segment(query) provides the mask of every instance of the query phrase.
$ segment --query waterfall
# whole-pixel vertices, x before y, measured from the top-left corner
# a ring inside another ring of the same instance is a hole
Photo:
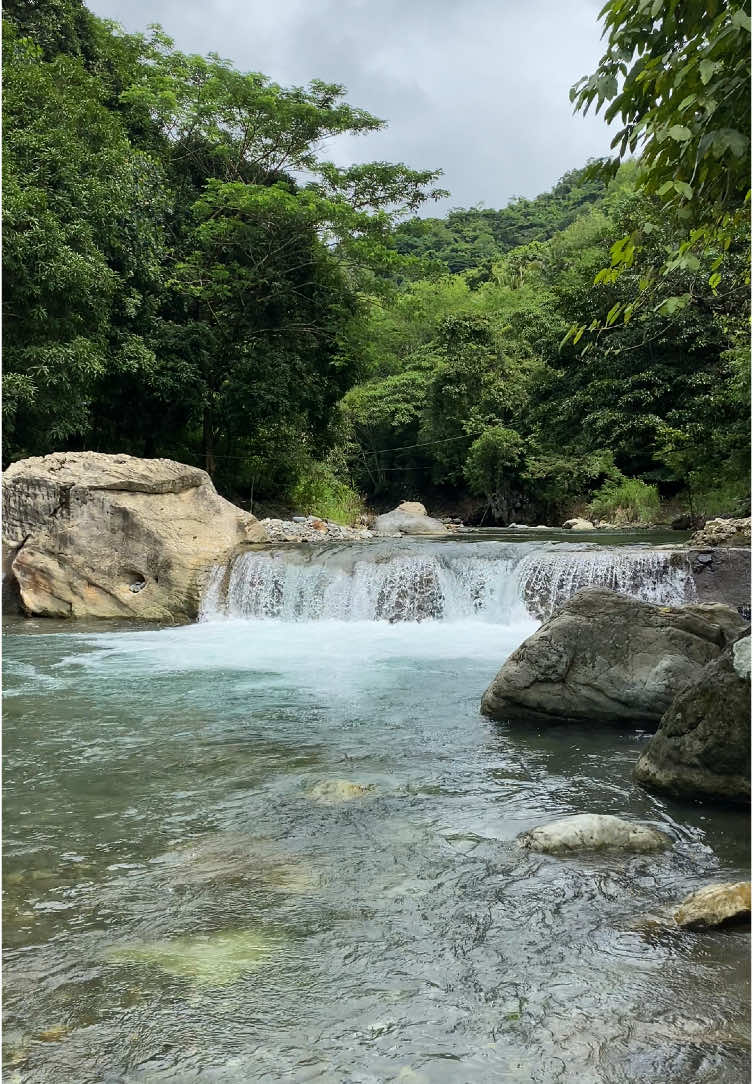
[[[410,541],[342,546],[290,547],[242,552],[212,572],[203,599],[201,617],[204,621],[224,617],[271,618],[291,622],[331,619],[349,621],[403,621],[475,619],[505,624],[531,615],[542,621],[577,591],[589,585],[610,588],[642,600],[678,606],[695,598],[695,586],[686,557],[682,553],[638,548],[542,543],[439,543]]]

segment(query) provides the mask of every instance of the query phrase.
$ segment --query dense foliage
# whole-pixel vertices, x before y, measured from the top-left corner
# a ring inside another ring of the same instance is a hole
[[[476,208],[452,210],[444,219],[430,218],[413,218],[396,229],[396,247],[402,253],[430,258],[441,263],[444,269],[454,273],[474,269],[490,270],[490,264],[512,249],[537,241],[545,241],[572,223],[577,217],[604,197],[605,181],[583,169],[569,172],[548,192],[533,199],[515,198],[502,210]]]
[[[359,372],[360,354],[352,330],[363,310],[358,291],[395,262],[392,226],[433,194],[437,173],[377,162],[342,169],[320,159],[317,148],[332,135],[376,131],[383,122],[343,101],[343,87],[316,82],[305,88],[284,88],[255,73],[241,73],[217,57],[185,56],[158,30],[147,36],[128,36],[92,17],[77,0],[58,0],[52,5],[9,5],[5,21],[5,247],[5,460],[58,447],[88,447],[199,460],[229,489],[293,485],[306,463],[332,446],[335,405]]]
[[[316,148],[330,134],[376,131],[382,122],[345,102],[341,86],[319,83],[288,89],[218,59],[183,55],[161,32],[130,36],[90,15],[78,0],[56,0],[46,5],[6,4],[4,164],[5,202],[5,460],[77,446],[171,457],[206,465],[223,491],[238,498],[276,497],[306,511],[353,519],[363,497],[378,506],[415,496],[497,522],[552,519],[575,510],[626,522],[657,518],[660,498],[706,513],[742,510],[749,484],[749,103],[747,95],[750,25],[744,5],[611,0],[602,11],[609,46],[597,72],[574,89],[576,106],[603,105],[622,122],[616,159],[569,172],[549,193],[499,209],[452,210],[444,219],[415,217],[423,201],[437,195],[436,173],[378,162],[343,169],[321,160]]]

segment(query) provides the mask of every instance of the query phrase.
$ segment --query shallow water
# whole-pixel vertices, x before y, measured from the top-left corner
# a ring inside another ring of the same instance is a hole
[[[537,626],[534,619],[512,608],[508,616],[418,622],[224,619],[174,629],[31,622],[10,625],[5,636],[5,1072],[8,1081],[50,1084],[285,1081],[480,1084],[492,1081],[678,1084],[737,1084],[749,1074],[747,932],[661,935],[642,931],[639,918],[711,881],[749,877],[749,822],[742,813],[663,801],[631,784],[631,770],[648,735],[632,731],[516,728],[495,725],[477,715],[480,695],[505,656]],[[512,842],[519,831],[580,810],[635,816],[668,832],[676,843],[667,854],[556,859],[519,851]]]

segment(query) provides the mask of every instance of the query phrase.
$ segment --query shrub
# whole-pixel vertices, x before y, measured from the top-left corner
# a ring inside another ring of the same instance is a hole
[[[337,478],[330,466],[326,463],[311,461],[303,468],[297,481],[291,490],[290,497],[295,507],[300,513],[313,515],[346,525],[353,525],[364,511],[364,505],[361,497],[351,486]]]
[[[629,478],[624,476],[618,479],[609,479],[595,492],[587,510],[590,517],[596,520],[604,519],[617,524],[644,523],[655,521],[659,514],[659,499],[657,487],[650,485],[636,478]]]

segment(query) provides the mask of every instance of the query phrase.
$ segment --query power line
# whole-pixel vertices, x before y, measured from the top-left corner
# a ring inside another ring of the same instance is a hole
[[[462,434],[457,436],[449,438],[445,438],[433,441],[417,443],[408,445],[391,447],[374,450],[361,449],[361,455],[368,455],[377,456],[385,452],[393,452],[443,444],[460,440],[468,439],[468,434]],[[222,459],[247,460],[257,453],[250,452],[244,455],[237,455],[216,453],[212,456],[215,460]],[[187,453],[197,460],[203,458],[195,453]],[[415,469],[413,468],[383,468],[388,470],[399,469]]]
[[[377,450],[362,450],[362,454],[378,455],[384,452],[389,452],[430,446],[452,442],[454,441],[468,439],[469,434],[462,434],[455,437],[445,438],[438,440],[388,448],[384,448]]]

